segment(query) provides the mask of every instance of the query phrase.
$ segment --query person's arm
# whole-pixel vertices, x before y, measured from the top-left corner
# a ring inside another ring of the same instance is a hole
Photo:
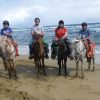
[[[33,26],[31,29],[31,35],[34,36],[35,34]]]
[[[10,33],[9,33],[12,37],[12,34],[14,34],[11,28],[9,28]]]
[[[58,41],[58,39],[56,35],[57,31],[57,29],[55,29],[54,41]]]
[[[91,34],[91,33],[88,29],[88,38],[90,38]]]
[[[2,37],[3,33],[3,30],[1,29],[0,34]]]
[[[63,37],[61,38],[64,39],[67,37],[68,33],[67,31]]]
[[[61,38],[64,39],[68,36],[68,31],[65,27],[65,35]]]
[[[58,41],[58,39],[55,33],[54,37],[54,41]]]
[[[5,35],[8,36],[12,38],[12,36],[13,32],[11,28],[9,28],[5,31],[6,32],[1,35]]]
[[[81,29],[78,34],[78,38],[81,39],[82,38],[81,33]]]
[[[41,29],[41,34],[43,37],[45,33],[44,32],[43,26]]]

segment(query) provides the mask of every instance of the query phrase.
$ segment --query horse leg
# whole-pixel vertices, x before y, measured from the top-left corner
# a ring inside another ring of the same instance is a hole
[[[64,60],[64,67],[65,77],[67,74],[67,69],[66,60]]]
[[[11,79],[11,73],[10,62],[8,61],[7,60],[8,64],[8,69],[9,79]]]
[[[41,69],[41,59],[39,59],[39,65]]]
[[[88,60],[87,59],[88,63],[88,69],[86,70],[90,70],[91,62],[91,58],[87,58]]]
[[[76,72],[75,77],[76,75],[77,77],[78,73],[79,61],[77,61],[76,64]]]
[[[93,73],[95,69],[95,57],[93,57]]]
[[[38,58],[36,62],[37,62],[38,71],[38,75],[40,72],[40,68],[39,64],[40,66]]]
[[[4,66],[5,68],[5,72],[7,69],[7,65],[5,59],[3,59]]]
[[[59,70],[58,75],[61,75],[61,59],[58,59]]]
[[[44,56],[42,59],[42,66],[44,75],[46,75],[45,67],[44,62]]]
[[[83,61],[81,61],[81,65],[82,75],[82,80],[84,77],[84,70]]]
[[[15,79],[16,81],[17,79],[17,75],[15,65],[15,60],[12,60],[12,68],[14,73]]]

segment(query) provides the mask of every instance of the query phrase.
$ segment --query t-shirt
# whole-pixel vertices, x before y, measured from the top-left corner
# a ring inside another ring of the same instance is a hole
[[[12,29],[9,27],[1,29],[1,36],[4,35],[12,37],[12,33],[13,33]]]
[[[67,32],[69,31],[65,28],[58,28],[60,29],[56,28],[55,33],[56,37],[59,39],[60,39],[64,36],[66,32]]]
[[[43,29],[40,25],[38,26],[34,25],[31,30],[31,33],[35,32],[34,33],[34,35],[43,35]]]
[[[79,31],[79,35],[81,36],[82,39],[83,37],[88,38],[90,35],[90,31],[87,29],[83,29]]]

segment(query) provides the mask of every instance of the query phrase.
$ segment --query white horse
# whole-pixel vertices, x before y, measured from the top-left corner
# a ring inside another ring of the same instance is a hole
[[[78,76],[79,64],[80,61],[81,63],[81,68],[82,74],[82,78],[84,78],[84,67],[83,62],[85,51],[86,53],[83,41],[80,39],[75,39],[77,40],[73,40],[72,43],[73,44],[72,47],[72,54],[76,63],[76,75],[74,76]]]
[[[9,76],[10,79],[12,77],[12,73],[14,73],[15,79],[17,79],[16,71],[15,62],[15,49],[12,43],[10,42],[12,41],[5,36],[0,36],[0,54],[2,58],[5,68],[5,70],[8,70]]]

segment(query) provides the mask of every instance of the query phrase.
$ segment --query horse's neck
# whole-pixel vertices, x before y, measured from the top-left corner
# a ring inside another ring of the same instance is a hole
[[[80,43],[80,50],[82,51],[84,47],[83,42],[82,41],[78,42]]]
[[[82,42],[83,41],[79,41],[76,45],[76,48],[77,52],[81,52],[83,50],[84,46]]]
[[[37,49],[35,50],[39,52],[40,50],[40,52],[44,51],[44,47],[42,39],[41,38],[34,43],[34,48]]]
[[[6,42],[8,41],[5,41],[5,45],[7,45],[6,48],[7,52],[8,50],[10,54],[11,53],[15,50],[13,49],[15,49],[12,43],[10,42],[12,41]]]

